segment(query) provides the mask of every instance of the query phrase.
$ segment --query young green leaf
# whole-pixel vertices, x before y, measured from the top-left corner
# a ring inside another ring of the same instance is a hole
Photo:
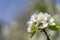
[[[32,38],[38,29],[38,27],[33,27],[31,30],[30,34],[30,38]]]
[[[37,31],[32,31],[34,32],[30,32],[30,38],[32,38],[36,32]]]
[[[60,31],[60,26],[53,25],[55,26],[49,26],[48,28],[55,31]]]
[[[38,29],[38,27],[32,27],[31,31],[32,30],[33,31],[37,31]]]

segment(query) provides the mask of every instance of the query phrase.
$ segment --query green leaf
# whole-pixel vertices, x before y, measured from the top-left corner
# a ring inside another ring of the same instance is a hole
[[[37,31],[38,29],[38,27],[32,27],[31,31],[32,30],[33,31]]]
[[[38,29],[38,27],[32,27],[30,34],[30,38],[32,38]]]
[[[30,38],[32,38],[36,32],[37,31],[32,31],[34,32],[30,32]]]
[[[55,26],[49,26],[48,28],[55,31],[60,31],[60,26],[53,25]]]

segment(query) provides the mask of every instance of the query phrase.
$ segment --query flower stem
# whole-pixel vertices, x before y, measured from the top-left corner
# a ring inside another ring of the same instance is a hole
[[[46,31],[45,30],[44,28],[43,31],[45,34],[47,38],[47,40],[51,40],[50,39]]]

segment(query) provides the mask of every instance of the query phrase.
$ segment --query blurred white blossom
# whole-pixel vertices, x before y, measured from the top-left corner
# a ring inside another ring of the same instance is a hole
[[[29,27],[28,28],[28,32],[30,32],[32,27],[34,27],[35,26],[40,28],[43,29],[47,27],[49,26],[47,25],[55,25],[54,20],[54,18],[50,15],[48,13],[44,13],[40,12],[39,14],[33,14],[30,19],[31,20],[27,22],[27,23]]]

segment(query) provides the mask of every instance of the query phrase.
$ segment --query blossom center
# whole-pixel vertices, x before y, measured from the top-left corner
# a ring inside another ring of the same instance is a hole
[[[43,23],[39,23],[38,27],[43,26]]]

